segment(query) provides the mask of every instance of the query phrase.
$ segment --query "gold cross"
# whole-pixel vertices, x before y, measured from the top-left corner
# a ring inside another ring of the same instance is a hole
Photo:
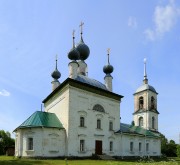
[[[107,50],[108,56],[110,53],[110,48],[108,48]]]
[[[83,31],[83,27],[84,23],[82,21],[81,24],[79,26],[81,29],[81,34]]]
[[[57,68],[57,61],[58,55],[56,53],[56,70]]]
[[[108,55],[107,53],[108,57],[108,63],[109,65],[109,60],[110,48],[108,48],[107,51]]]
[[[145,57],[144,60],[145,65],[147,60]]]
[[[72,33],[74,39],[75,36],[75,31],[74,29]]]

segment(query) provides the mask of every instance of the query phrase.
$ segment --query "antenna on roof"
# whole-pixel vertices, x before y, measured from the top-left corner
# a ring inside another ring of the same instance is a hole
[[[41,105],[41,113],[42,111],[42,103]]]

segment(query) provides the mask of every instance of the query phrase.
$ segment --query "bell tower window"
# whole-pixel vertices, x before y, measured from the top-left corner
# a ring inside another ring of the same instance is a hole
[[[154,104],[155,100],[153,96],[151,98],[151,109],[155,109],[155,102]]]
[[[155,117],[152,117],[152,129],[155,129]]]
[[[142,127],[143,125],[143,117],[140,117],[139,120],[139,126]]]
[[[143,97],[140,97],[139,100],[139,109],[143,109],[144,104],[144,100]]]

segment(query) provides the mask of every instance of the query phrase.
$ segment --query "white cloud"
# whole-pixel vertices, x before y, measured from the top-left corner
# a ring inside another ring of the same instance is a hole
[[[180,8],[176,7],[173,0],[171,0],[168,2],[170,3],[165,6],[156,6],[155,8],[153,20],[154,24],[154,28],[147,28],[144,32],[147,38],[148,39],[152,41],[158,38],[163,37],[163,36],[165,33],[170,31],[175,25],[178,20],[178,18],[180,15]]]
[[[10,96],[10,92],[9,92],[4,89],[0,91],[0,95],[3,96]]]
[[[137,22],[135,17],[131,17],[131,15],[128,20],[128,26],[133,28],[137,28]]]

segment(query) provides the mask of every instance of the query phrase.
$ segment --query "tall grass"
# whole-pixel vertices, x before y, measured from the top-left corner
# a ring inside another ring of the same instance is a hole
[[[94,160],[67,160],[69,159],[61,160],[46,160],[28,159],[20,159],[8,156],[0,156],[0,165],[176,165],[180,164],[180,158],[170,158],[166,161],[161,161],[157,162],[152,159],[144,160],[143,159],[136,161],[115,161]]]

